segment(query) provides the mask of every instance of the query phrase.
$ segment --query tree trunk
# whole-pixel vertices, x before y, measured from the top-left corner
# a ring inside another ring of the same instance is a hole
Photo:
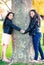
[[[13,32],[13,51],[12,58],[14,62],[29,62],[30,59],[33,59],[34,55],[34,52],[32,52],[33,50],[32,37],[27,34],[29,33],[25,34],[22,34],[19,32],[15,30]],[[25,30],[26,29],[27,29],[29,22],[30,21],[28,12],[29,12],[32,6],[32,0],[12,0],[12,9],[15,14],[13,21],[13,23]]]

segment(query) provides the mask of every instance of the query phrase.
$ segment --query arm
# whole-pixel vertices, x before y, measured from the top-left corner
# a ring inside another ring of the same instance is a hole
[[[36,24],[37,20],[33,21],[35,22],[30,22],[29,26],[28,27],[25,31],[25,33],[29,33],[27,32],[31,31],[32,28],[33,30],[33,28]]]
[[[29,25],[27,29],[26,29],[24,34],[28,33],[29,31]]]
[[[11,22],[10,21],[8,22],[7,20],[7,25],[11,26],[12,28],[18,31],[22,30],[21,29],[21,28],[15,25]]]

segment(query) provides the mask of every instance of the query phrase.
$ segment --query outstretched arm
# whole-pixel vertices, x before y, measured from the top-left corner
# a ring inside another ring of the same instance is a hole
[[[8,19],[7,21],[7,25],[18,31],[22,30],[21,29],[21,28],[17,26],[10,21],[8,23]]]
[[[24,29],[23,31],[22,29],[11,22],[8,22],[7,20],[7,25],[11,26],[12,28],[16,30],[22,32],[20,33],[24,33]]]
[[[36,19],[34,22],[30,22],[29,26],[28,27],[25,31],[25,33],[27,33],[32,30],[35,25],[36,25],[37,21]]]

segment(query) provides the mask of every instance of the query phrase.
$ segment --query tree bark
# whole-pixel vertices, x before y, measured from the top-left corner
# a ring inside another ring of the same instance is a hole
[[[12,43],[13,47],[13,51],[12,58],[14,62],[29,62],[30,59],[33,59],[34,55],[34,51],[33,53],[34,49],[33,51],[32,37],[27,34],[29,33],[25,34],[22,34],[19,32],[15,30],[13,32],[13,45]],[[29,13],[28,13],[30,10],[32,6],[32,0],[12,0],[12,10],[15,14],[13,21],[13,23],[25,30],[25,28],[26,30],[30,21],[29,17]]]

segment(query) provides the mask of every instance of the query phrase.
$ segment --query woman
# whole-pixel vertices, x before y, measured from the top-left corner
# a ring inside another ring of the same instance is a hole
[[[23,32],[25,31],[21,30],[21,28],[17,26],[12,23],[12,20],[14,16],[14,13],[10,12],[9,12],[6,17],[3,24],[3,29],[2,42],[2,60],[7,62],[11,62],[6,58],[6,52],[7,46],[8,46],[10,41],[10,37],[14,28],[16,30],[22,32]]]
[[[28,27],[25,31],[25,34],[29,32],[29,35],[31,35],[33,40],[33,44],[35,53],[34,60],[35,62],[38,58],[38,52],[40,52],[41,57],[42,61],[44,59],[44,55],[41,47],[40,41],[41,37],[40,26],[40,17],[36,11],[34,10],[30,10],[29,14],[30,18],[30,23]]]

